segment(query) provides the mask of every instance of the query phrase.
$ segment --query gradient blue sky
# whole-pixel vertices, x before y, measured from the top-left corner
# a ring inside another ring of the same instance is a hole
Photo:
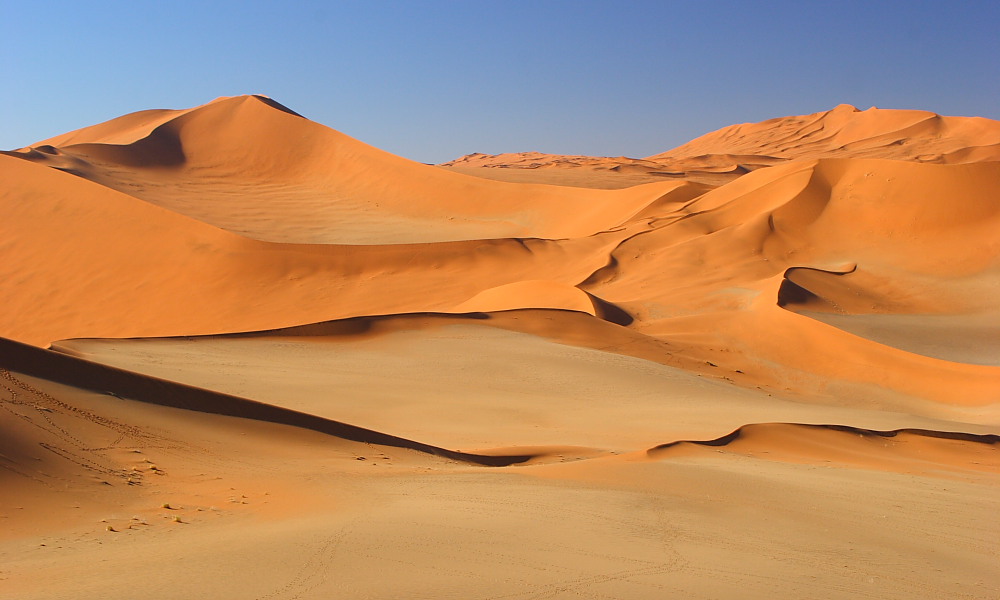
[[[882,1],[713,2],[546,0],[525,1],[161,2],[30,2],[0,0],[0,149],[10,149],[140,109],[193,107],[219,97],[255,92],[268,95],[305,116],[388,151],[422,162],[440,162],[474,151],[492,153],[532,150],[566,154],[645,156],[663,151],[728,124],[827,110],[840,103],[887,108],[919,108],[946,114],[1000,118],[1000,2]]]

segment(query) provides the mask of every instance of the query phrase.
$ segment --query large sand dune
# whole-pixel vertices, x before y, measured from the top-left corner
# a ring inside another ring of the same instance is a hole
[[[561,187],[503,185],[452,173],[390,155],[302,117],[265,97],[250,96],[221,99],[188,111],[139,113],[48,140],[14,156],[70,172],[140,199],[253,238],[281,242],[371,244],[391,244],[513,237],[581,237],[617,225],[650,203],[685,186],[684,182],[621,191],[615,194],[565,189]]]
[[[719,130],[661,155],[641,159],[474,154],[443,169],[397,158],[316,123],[265,97],[243,95],[190,109],[142,111],[0,155],[0,377],[0,519],[0,594],[18,598],[259,598],[400,597],[531,598],[996,597],[997,590],[1000,399],[1000,123],[914,111],[837,109]],[[467,174],[506,172],[502,182]]]

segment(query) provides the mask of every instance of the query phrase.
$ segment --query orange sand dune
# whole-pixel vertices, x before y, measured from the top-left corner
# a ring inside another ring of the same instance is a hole
[[[633,316],[636,330],[687,348],[684,352],[707,352],[706,360],[746,372],[758,372],[772,362],[841,382],[844,378],[875,383],[926,397],[951,397],[953,402],[996,405],[1000,371],[994,368],[931,360],[867,341],[780,308],[825,306],[838,312],[953,314],[988,312],[1000,301],[1000,237],[1000,206],[995,202],[1000,166],[996,163],[961,165],[927,165],[871,160],[828,160],[792,163],[756,172],[707,194],[654,223],[653,230],[629,237],[612,252],[610,263],[580,286]],[[792,382],[787,371],[779,378]]]
[[[870,383],[935,401],[982,406],[996,403],[998,368],[928,359],[862,339],[779,308],[828,306],[843,312],[948,313],[985,311],[996,304],[998,209],[994,202],[998,164],[922,165],[882,161],[839,160],[790,164],[759,171],[689,202],[659,204],[627,225],[599,235],[564,241],[497,240],[381,247],[277,244],[250,240],[171,213],[71,175],[8,157],[0,157],[15,184],[8,188],[8,249],[4,292],[7,311],[2,331],[9,337],[38,344],[71,337],[123,337],[206,334],[267,329],[368,314],[491,311],[537,307],[582,310],[673,344],[672,352],[757,375],[758,384],[788,386],[787,367],[806,377],[791,387],[813,390],[826,378]],[[882,365],[881,369],[839,358],[848,347]],[[887,211],[896,215],[892,222],[880,218]],[[29,314],[45,314],[46,319],[25,319]],[[958,189],[963,203],[951,202]],[[878,207],[865,200],[880,197]]]
[[[141,199],[223,228],[261,240],[302,243],[388,244],[513,237],[560,238],[586,236],[618,224],[647,205],[684,184],[676,183],[612,192],[570,190],[551,186],[516,186],[459,175],[390,155],[304,118],[269,99],[256,96],[222,98],[192,110],[142,112],[41,142],[34,147],[7,154],[64,170]]]
[[[585,178],[578,175],[572,179],[548,174],[551,170],[577,170],[603,174],[592,178],[601,182],[601,187],[612,187],[614,180],[607,173],[618,173],[623,186],[670,177],[679,177],[720,186],[747,172],[789,160],[827,158],[877,158],[930,163],[962,163],[1000,161],[1000,122],[984,118],[943,116],[927,111],[870,108],[862,112],[850,105],[840,105],[832,110],[808,115],[777,118],[758,123],[729,126],[707,134],[669,151],[643,158],[570,156],[528,152],[491,155],[474,153],[440,165],[450,170],[493,179],[562,183],[585,186]]]
[[[957,470],[1000,472],[1000,436],[914,429],[879,431],[843,426],[772,423],[744,426],[725,436],[712,440],[671,442],[646,451],[651,458],[663,459],[677,453],[699,449],[716,448],[765,459],[807,463],[826,462],[842,467],[848,466],[892,471],[950,474]],[[942,465],[950,465],[952,469],[941,469]]]
[[[837,110],[722,129],[662,155],[641,159],[518,155],[469,157],[449,168],[417,164],[367,146],[261,96],[239,96],[188,109],[137,112],[0,155],[0,530],[0,593],[21,599],[208,596],[221,598],[442,597],[561,598],[994,597],[997,589],[1000,384],[996,334],[1000,329],[1000,123],[917,111]],[[448,171],[505,173],[498,182]]]
[[[710,155],[663,160],[636,159],[624,157],[599,157],[554,155],[531,152],[490,155],[475,153],[441,164],[440,168],[450,171],[494,180],[527,183],[545,183],[579,187],[616,189],[647,183],[678,179],[712,187],[725,184],[754,169],[778,163],[780,159],[754,156]]]
[[[561,169],[584,169],[598,171],[611,171],[624,174],[637,173],[665,176],[673,176],[696,172],[709,173],[729,173],[742,174],[757,168],[777,164],[780,160],[772,157],[752,155],[737,155],[721,153],[679,157],[639,159],[623,157],[600,157],[557,155],[533,152],[490,154],[473,153],[439,165],[447,168],[540,170]]]
[[[9,184],[3,190],[4,220],[0,223],[6,243],[0,297],[6,309],[0,317],[0,331],[4,336],[40,345],[68,337],[188,335],[266,329],[358,315],[452,309],[487,289],[528,279],[547,279],[573,285],[604,263],[606,249],[627,233],[621,232],[563,242],[536,240],[491,240],[414,245],[366,246],[299,245],[261,242],[220,230],[71,175],[1,155],[0,168]],[[483,275],[465,276],[484,267]]]
[[[778,118],[756,123],[729,126],[700,137],[674,149],[643,159],[651,162],[725,153],[787,159],[839,157],[844,158],[878,158],[937,163],[976,162],[1000,159],[1000,122],[984,118],[942,116],[929,111],[881,109],[873,107],[865,111],[843,104],[829,111],[800,116]]]

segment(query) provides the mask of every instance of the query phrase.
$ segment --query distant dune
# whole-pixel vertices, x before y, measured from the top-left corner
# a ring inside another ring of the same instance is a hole
[[[1000,586],[996,566],[1000,525],[995,517],[1000,464],[1000,122],[917,111],[838,108],[825,112],[727,127],[655,156],[636,159],[539,154],[469,155],[441,166],[419,164],[372,148],[262,96],[238,96],[184,110],[145,110],[0,154],[0,408],[0,519],[0,590],[22,599],[199,596],[223,598],[444,597],[560,598],[993,597]]]
[[[617,187],[608,173],[620,174],[628,185],[679,177],[707,183],[722,184],[750,171],[789,160],[825,158],[876,158],[928,163],[949,164],[1000,160],[1000,122],[976,117],[948,117],[925,111],[870,108],[864,111],[845,104],[828,111],[801,116],[777,118],[759,123],[735,125],[723,128],[668,151],[643,158],[568,156],[527,152],[492,155],[475,153],[441,164],[451,170],[505,180],[574,184],[584,181],[583,175],[549,174],[550,170],[582,170],[595,172],[591,177],[605,187]],[[506,171],[489,171],[485,169],[502,169]]]

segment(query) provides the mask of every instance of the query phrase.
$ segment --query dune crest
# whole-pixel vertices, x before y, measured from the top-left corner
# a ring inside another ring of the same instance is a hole
[[[553,186],[517,186],[460,175],[393,156],[302,117],[270,99],[257,96],[223,97],[200,107],[179,111],[144,111],[51,139],[8,155],[63,170],[140,199],[233,232],[265,241],[343,244],[391,244],[515,237],[565,238],[590,235],[617,224],[679,186],[675,183],[611,192],[571,190]]]

